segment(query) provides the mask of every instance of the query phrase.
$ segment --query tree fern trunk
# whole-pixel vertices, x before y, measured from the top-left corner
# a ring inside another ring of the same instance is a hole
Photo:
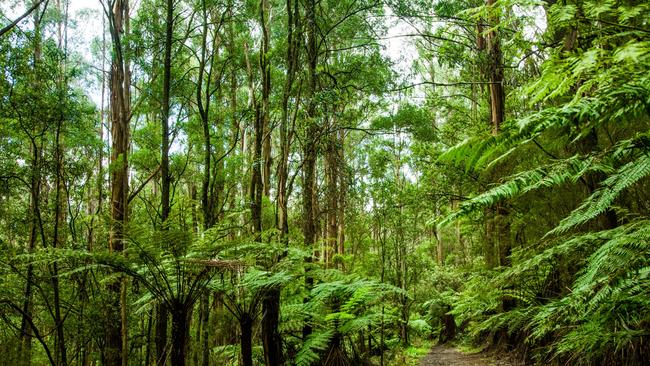
[[[241,332],[240,343],[243,366],[253,366],[252,357],[252,335],[253,321],[252,317],[248,314],[244,314],[239,318]]]
[[[160,304],[155,307],[156,318],[155,337],[155,351],[156,363],[164,365],[167,357],[167,340],[168,318],[168,313],[164,305]]]
[[[280,304],[280,289],[271,289],[266,292],[263,301],[262,332],[262,336],[264,351],[265,362],[267,366],[280,365],[282,356],[282,348],[281,339],[278,328],[279,328]]]
[[[189,337],[189,312],[187,308],[183,307],[183,308],[172,310],[172,339],[171,360],[172,366],[185,366]]]

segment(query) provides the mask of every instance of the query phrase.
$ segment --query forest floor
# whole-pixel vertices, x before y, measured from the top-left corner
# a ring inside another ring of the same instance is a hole
[[[434,347],[425,357],[420,360],[420,366],[516,366],[522,364],[514,362],[506,357],[500,355],[496,356],[488,353],[475,353],[471,354],[463,353],[453,346],[447,345],[439,345]]]

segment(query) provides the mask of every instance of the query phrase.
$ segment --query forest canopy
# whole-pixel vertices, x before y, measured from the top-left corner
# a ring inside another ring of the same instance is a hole
[[[324,365],[446,365],[437,350],[446,345],[506,359],[507,364],[596,365],[645,365],[650,349],[650,2],[631,0],[137,0],[0,0],[0,349],[2,365],[120,365]]]

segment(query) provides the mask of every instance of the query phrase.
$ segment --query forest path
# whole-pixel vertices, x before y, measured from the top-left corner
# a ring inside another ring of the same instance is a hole
[[[477,354],[465,354],[453,347],[448,345],[438,345],[433,348],[429,354],[420,360],[420,366],[513,366],[516,364],[504,359],[497,359],[489,355],[483,353]]]

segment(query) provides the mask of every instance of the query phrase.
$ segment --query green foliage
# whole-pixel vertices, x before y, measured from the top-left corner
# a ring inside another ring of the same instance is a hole
[[[513,251],[510,266],[480,280],[492,282],[488,290],[478,291],[471,280],[464,286],[452,310],[458,321],[469,321],[469,333],[477,339],[497,330],[504,330],[512,336],[521,337],[538,361],[556,358],[572,364],[625,363],[636,364],[647,335],[648,301],[641,293],[647,290],[647,210],[635,203],[636,195],[646,191],[649,172],[647,139],[650,104],[647,75],[649,48],[645,41],[635,37],[640,30],[633,26],[625,30],[617,27],[618,23],[643,21],[648,15],[644,5],[634,5],[635,12],[616,2],[589,2],[578,5],[557,3],[550,10],[550,23],[554,30],[572,27],[580,34],[592,28],[591,22],[580,17],[619,17],[616,22],[603,21],[608,35],[582,39],[583,49],[557,49],[544,64],[541,75],[530,83],[523,98],[536,107],[537,111],[510,120],[498,136],[472,137],[443,153],[438,161],[445,164],[464,165],[465,171],[500,177],[495,184],[460,204],[459,209],[437,222],[442,228],[460,218],[487,217],[486,210],[505,205],[528,215],[553,217],[539,230],[523,230],[537,235]],[[568,210],[549,212],[540,197],[567,205]],[[518,158],[535,150],[535,157]],[[533,217],[524,217],[524,221],[533,226]]]
[[[381,326],[389,327],[394,321],[390,315],[382,315],[380,304],[394,296],[403,294],[402,290],[393,286],[351,275],[345,275],[332,270],[322,273],[322,281],[311,290],[308,303],[304,304],[302,312],[314,327],[314,331],[304,343],[296,355],[294,362],[301,365],[311,365],[321,358],[323,353],[330,345],[331,340],[335,337],[345,340],[369,329],[377,330]],[[347,348],[351,349],[354,345],[350,344]]]
[[[132,9],[120,40],[128,70],[126,79],[115,81],[114,49],[104,12],[89,9],[75,15],[66,1],[46,2],[0,38],[0,348],[6,364],[105,364],[119,311],[125,314],[129,364],[159,363],[156,342],[170,343],[194,364],[238,364],[249,356],[258,364],[269,354],[268,342],[279,344],[286,365],[415,365],[435,340],[455,339],[476,350],[496,345],[537,362],[579,365],[642,364],[650,350],[650,195],[650,44],[648,36],[650,5],[643,1],[417,0],[172,1],[171,59],[166,70],[167,1],[144,0]],[[108,147],[117,131],[115,90],[127,87],[128,155],[111,156]],[[169,171],[163,169],[162,115],[169,118]],[[128,164],[128,188],[122,193],[113,180],[117,166]],[[505,121],[495,121],[495,93],[504,88]],[[155,339],[167,311],[172,323],[162,340]],[[90,54],[77,34],[93,28]],[[0,5],[5,24],[21,6]],[[169,182],[169,215],[163,215],[163,191]],[[120,239],[123,228],[123,251],[107,250]],[[305,246],[310,230],[316,243]],[[168,93],[169,113],[163,106]]]

